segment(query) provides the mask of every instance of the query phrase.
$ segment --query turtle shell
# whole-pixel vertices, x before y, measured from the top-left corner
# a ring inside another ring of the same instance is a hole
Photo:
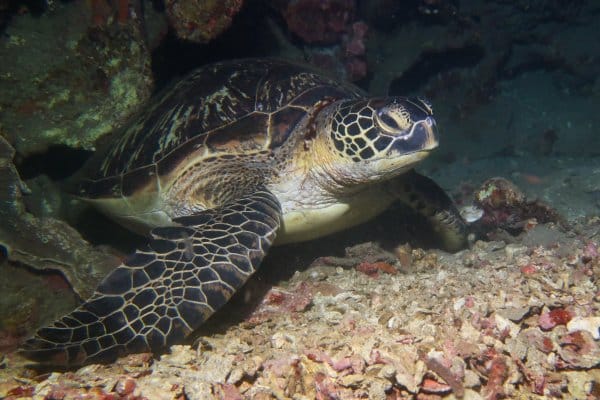
[[[359,89],[349,84],[337,82],[308,67],[276,59],[243,59],[208,65],[196,70],[171,88],[156,97],[152,103],[123,129],[105,151],[93,157],[74,189],[79,196],[90,199],[128,197],[152,184],[188,160],[191,153],[202,154],[206,157],[226,154],[247,155],[267,150],[274,151],[296,133],[298,123],[323,100],[335,100],[365,96]]]

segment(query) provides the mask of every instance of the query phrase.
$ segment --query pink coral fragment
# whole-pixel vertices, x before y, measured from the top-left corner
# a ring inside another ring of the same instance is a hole
[[[562,308],[558,308],[550,311],[546,313],[541,314],[538,320],[538,324],[542,330],[549,330],[553,329],[556,325],[565,325],[574,317],[573,313],[568,310]]]
[[[430,378],[425,377],[421,385],[421,389],[424,393],[435,394],[443,394],[451,392],[452,388],[447,384],[442,383]]]

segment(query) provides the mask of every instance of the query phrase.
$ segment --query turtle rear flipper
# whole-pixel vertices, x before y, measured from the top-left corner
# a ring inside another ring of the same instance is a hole
[[[281,212],[279,203],[273,194],[262,189],[219,208],[175,219],[178,226],[157,228],[152,231],[153,238],[147,247],[137,251],[103,280],[92,297],[74,311],[58,320],[50,326],[41,329],[23,345],[22,352],[27,358],[46,363],[68,365],[77,365],[94,362],[105,362],[127,353],[151,350],[155,351],[179,341],[201,325],[213,312],[223,305],[257,268],[271,245],[280,224]]]

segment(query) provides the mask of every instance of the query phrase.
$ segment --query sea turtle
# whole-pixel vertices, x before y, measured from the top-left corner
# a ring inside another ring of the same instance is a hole
[[[22,351],[34,360],[71,365],[110,360],[126,353],[160,349],[183,340],[233,295],[257,269],[272,244],[309,240],[361,223],[382,212],[392,203],[399,200],[426,216],[443,238],[443,246],[454,251],[465,245],[465,225],[448,196],[432,181],[414,172],[411,168],[439,144],[431,106],[420,98],[390,97],[367,98],[359,88],[328,78],[307,67],[276,59],[246,59],[218,63],[199,68],[159,97],[128,126],[104,154],[95,156],[85,169],[87,176],[76,185],[76,194],[128,227],[151,232],[148,245],[136,251],[102,281],[93,296],[74,311],[41,330],[23,344]]]

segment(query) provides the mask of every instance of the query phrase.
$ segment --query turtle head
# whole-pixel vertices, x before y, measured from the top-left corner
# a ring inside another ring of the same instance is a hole
[[[329,163],[335,170],[328,172],[337,180],[344,177],[358,182],[380,180],[397,175],[410,168],[438,145],[436,125],[430,104],[420,98],[387,97],[362,100],[349,100],[334,104],[321,126],[323,135],[328,143]]]

